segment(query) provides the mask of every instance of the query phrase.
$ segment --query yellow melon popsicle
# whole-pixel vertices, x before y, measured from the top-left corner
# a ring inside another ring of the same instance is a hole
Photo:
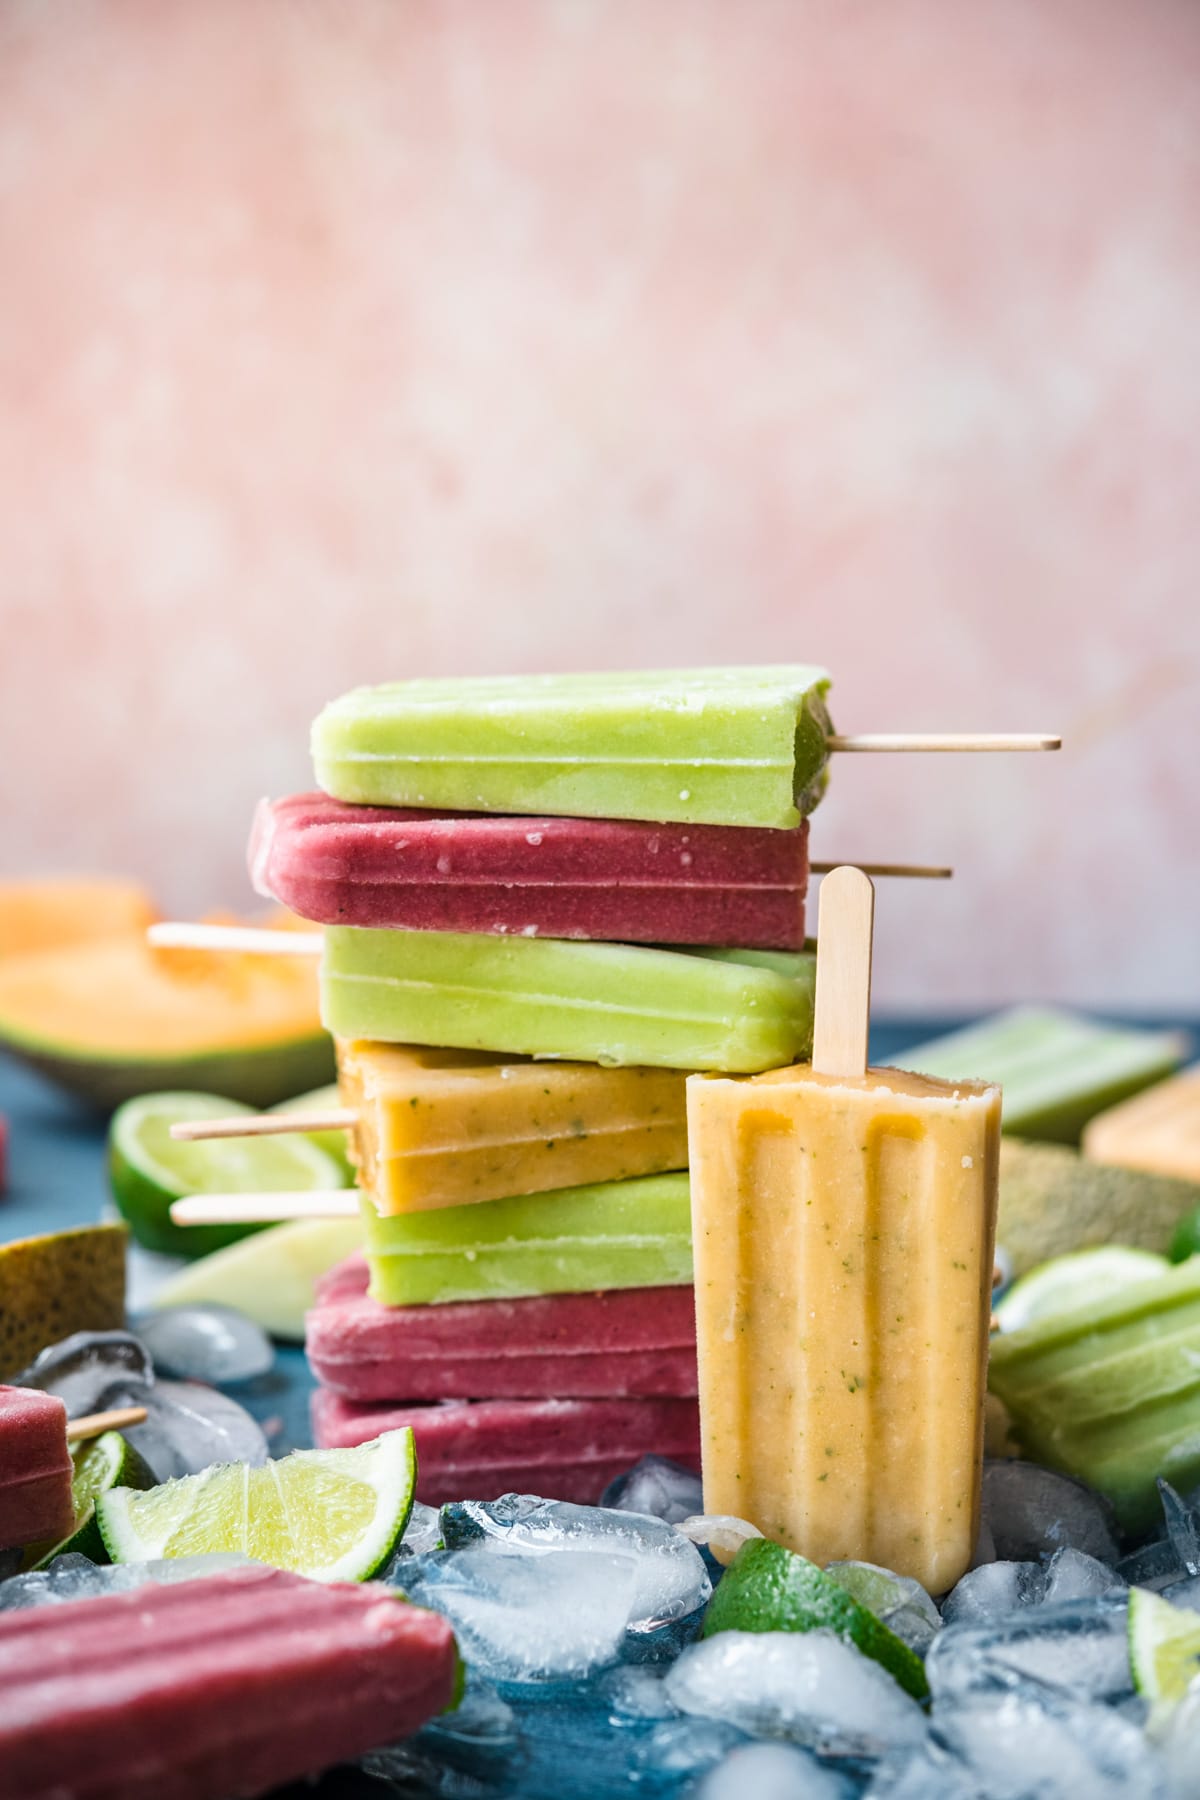
[[[544,1062],[483,1052],[338,1040],[340,1094],[358,1122],[350,1135],[350,1152],[363,1187],[382,1216],[389,1216],[686,1169],[685,1075],[673,1069]]]
[[[748,1077],[694,1076],[687,1082],[705,1510],[739,1516],[813,1561],[861,1558],[916,1578],[934,1593],[946,1591],[969,1566],[977,1538],[1000,1125],[1000,1090],[977,1081],[954,1082],[866,1066],[873,889],[862,872],[844,868],[822,884],[814,1063]]]

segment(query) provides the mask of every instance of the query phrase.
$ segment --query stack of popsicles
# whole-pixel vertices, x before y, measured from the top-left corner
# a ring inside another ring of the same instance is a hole
[[[341,1092],[365,1203],[367,1256],[328,1277],[308,1325],[317,1443],[352,1444],[403,1423],[415,1428],[425,1501],[517,1488],[591,1502],[611,1477],[651,1450],[696,1465],[699,1447],[685,1092],[688,1071],[751,1074],[796,1062],[811,1045],[814,957],[803,948],[808,836],[803,815],[822,790],[828,727],[821,670],[786,669],[409,683],[355,692],[327,708],[314,727],[315,771],[324,791],[263,806],[250,855],[257,888],[324,927],[322,1015],[338,1041]]]

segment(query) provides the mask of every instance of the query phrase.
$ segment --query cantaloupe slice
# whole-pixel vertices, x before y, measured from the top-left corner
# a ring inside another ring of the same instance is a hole
[[[75,1228],[0,1244],[0,1381],[14,1377],[46,1347],[76,1332],[115,1329],[125,1324],[126,1228],[107,1224]]]
[[[334,1073],[332,1041],[320,1026],[316,967],[309,958],[275,958],[150,949],[141,932],[0,960],[0,1046],[95,1104],[111,1107],[137,1094],[158,1089],[192,1088],[222,1094],[261,1108],[327,1082]]]
[[[136,883],[121,878],[98,876],[67,876],[28,880],[0,881],[0,959],[114,936],[141,934],[158,915],[150,896]]]

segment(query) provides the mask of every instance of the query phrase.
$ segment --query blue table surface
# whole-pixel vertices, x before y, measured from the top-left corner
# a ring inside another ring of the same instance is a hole
[[[0,1113],[9,1124],[8,1181],[0,1200],[0,1241],[97,1221],[103,1214],[109,1197],[105,1172],[106,1119],[20,1066],[0,1057]],[[272,1453],[279,1454],[308,1442],[307,1407],[312,1383],[300,1347],[281,1345],[273,1374],[233,1391],[268,1429]],[[905,1048],[970,1021],[960,1016],[880,1021],[873,1026],[871,1052],[875,1063],[902,1059]],[[380,1796],[386,1790],[355,1771],[339,1770],[287,1794],[333,1800],[339,1796]],[[1178,1026],[1180,1019],[1139,1018],[1136,1024]],[[1198,1042],[1200,1033],[1195,1021],[1181,1021]],[[629,1792],[627,1776],[622,1776],[615,1791]]]

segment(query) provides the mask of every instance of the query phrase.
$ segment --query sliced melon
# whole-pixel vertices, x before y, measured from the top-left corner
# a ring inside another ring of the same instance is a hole
[[[1117,1244],[1166,1253],[1177,1222],[1200,1203],[1200,1184],[1173,1177],[1092,1163],[1067,1146],[1029,1142],[1006,1136],[1001,1142],[997,1241],[1008,1254],[1016,1277],[1051,1258],[1093,1246]]]
[[[150,896],[137,884],[121,878],[97,876],[70,876],[18,881],[0,881],[0,959],[116,936],[141,934],[158,915]]]
[[[363,1227],[358,1219],[297,1221],[270,1227],[247,1239],[199,1259],[171,1277],[156,1290],[151,1305],[155,1308],[189,1304],[209,1304],[229,1306],[257,1321],[272,1337],[303,1342],[305,1313],[314,1305],[316,1283],[321,1277],[363,1245]]]
[[[26,1238],[0,1245],[0,1382],[22,1371],[42,1349],[78,1331],[120,1329],[125,1323],[126,1228],[122,1225],[104,1224]]]
[[[147,1090],[187,1088],[222,1094],[262,1108],[329,1081],[334,1072],[332,1041],[320,1026],[316,965],[309,959],[150,949],[141,932],[0,960],[0,1045],[66,1088],[107,1109]]]

